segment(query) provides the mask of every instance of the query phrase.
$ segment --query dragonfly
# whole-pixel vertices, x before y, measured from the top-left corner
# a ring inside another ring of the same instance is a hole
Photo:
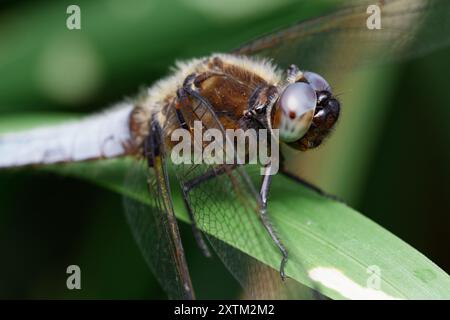
[[[301,153],[319,146],[333,130],[339,118],[342,104],[334,92],[343,90],[344,79],[352,72],[368,66],[399,61],[419,56],[448,44],[450,39],[450,2],[443,0],[385,0],[381,1],[350,1],[329,13],[262,36],[226,53],[213,55],[176,64],[176,71],[157,82],[135,99],[119,103],[113,108],[78,121],[0,136],[0,168],[98,160],[128,156],[135,157],[135,164],[127,176],[125,183],[131,194],[143,194],[147,203],[126,196],[124,200],[125,210],[137,242],[148,264],[170,298],[179,299],[195,299],[195,293],[178,228],[169,176],[174,174],[199,247],[206,256],[211,256],[211,247],[243,287],[250,298],[296,298],[299,290],[284,269],[289,262],[289,250],[277,234],[267,209],[272,175],[270,165],[264,168],[261,183],[257,186],[242,164],[171,164],[170,152],[176,146],[169,137],[178,128],[191,132],[196,120],[201,122],[202,129],[215,129],[222,133],[227,129],[251,128],[268,129],[269,133],[279,130],[279,142]],[[300,175],[286,165],[281,154],[280,173],[326,197],[332,196],[303,180]],[[226,243],[229,238],[238,239],[236,248]],[[280,263],[276,268],[266,265],[275,258]],[[251,248],[256,248],[256,259],[247,255]],[[379,26],[368,23],[379,14]],[[320,288],[312,280],[309,286],[319,293]]]

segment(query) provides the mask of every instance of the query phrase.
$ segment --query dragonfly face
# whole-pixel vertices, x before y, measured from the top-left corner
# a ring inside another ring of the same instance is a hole
[[[310,72],[303,72],[296,71],[296,75],[289,74],[297,68],[293,65],[288,72],[288,80],[293,79],[295,83],[290,83],[285,87],[276,104],[275,118],[273,128],[280,128],[280,139],[293,148],[303,151],[319,146],[323,140],[331,131],[338,119],[340,111],[340,103],[332,94],[331,88],[325,79],[316,73]]]

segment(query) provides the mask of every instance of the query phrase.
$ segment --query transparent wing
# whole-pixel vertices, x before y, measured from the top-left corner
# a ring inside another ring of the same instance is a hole
[[[450,1],[444,0],[403,0],[363,1],[345,1],[345,6],[331,14],[318,18],[302,22],[280,31],[267,35],[243,45],[233,52],[238,54],[267,56],[272,59],[278,64],[285,67],[291,64],[296,64],[303,70],[310,70],[322,74],[334,86],[340,83],[340,77],[349,71],[362,66],[403,59],[419,55],[443,46],[450,44]],[[368,24],[373,27],[377,9],[370,5],[376,5],[380,10],[379,15],[382,29],[369,29]]]
[[[300,285],[292,280],[282,281],[278,272],[281,259],[280,253],[264,227],[259,217],[259,210],[261,203],[259,195],[246,171],[240,166],[228,166],[212,164],[178,164],[173,167],[183,190],[190,189],[185,195],[185,200],[189,205],[195,221],[199,229],[205,231],[209,241],[220,258],[230,271],[246,290],[246,296],[256,299],[295,298],[304,297],[304,288],[297,290]],[[204,129],[217,129],[224,132],[222,126],[208,102],[204,100],[193,99],[193,104],[191,112],[185,112],[184,116],[188,124],[192,125],[192,120],[201,120]],[[166,128],[175,127],[170,120],[175,118],[169,115]],[[301,266],[288,262],[288,268],[300,268]],[[256,259],[249,257],[250,253]]]
[[[134,236],[146,261],[170,299],[194,299],[194,293],[189,275],[182,245],[171,201],[170,189],[165,171],[164,164],[158,161],[154,162],[154,167],[149,169],[145,162],[139,161],[130,171],[126,179],[126,185],[130,195],[124,198],[126,215]]]
[[[300,69],[316,72],[325,77],[336,95],[353,91],[352,87],[347,86],[353,82],[347,80],[352,77],[352,72],[366,67],[395,62],[422,55],[433,50],[450,44],[450,1],[444,0],[387,0],[383,1],[359,0],[357,1],[342,1],[343,5],[332,13],[313,19],[301,22],[288,28],[267,35],[243,45],[233,52],[248,55],[257,55],[270,58],[276,63],[284,67],[294,63],[298,65]],[[377,5],[380,10],[380,16],[381,29],[369,29],[367,24],[373,22],[368,18],[375,14],[371,5]],[[299,153],[290,152],[288,164],[290,170],[295,173],[299,170],[298,159]],[[344,110],[350,108],[352,102],[347,100],[348,96],[343,95],[339,97]]]
[[[228,269],[240,283],[244,290],[243,294],[241,298],[245,299],[270,300],[287,300],[289,299],[302,300],[322,298],[319,292],[314,292],[309,288],[292,279],[287,278],[282,282],[278,269],[269,266],[241,251],[214,237],[209,234],[208,238],[214,249]],[[315,291],[319,288],[311,284]],[[304,268],[297,265],[296,268]]]

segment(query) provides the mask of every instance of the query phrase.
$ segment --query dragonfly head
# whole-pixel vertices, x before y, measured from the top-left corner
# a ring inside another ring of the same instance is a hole
[[[312,72],[304,72],[297,82],[289,84],[285,87],[277,102],[277,110],[274,121],[274,127],[280,129],[280,140],[286,143],[293,148],[303,151],[319,146],[323,140],[331,131],[339,116],[340,110],[340,103],[333,95],[330,87],[324,78],[317,74]]]

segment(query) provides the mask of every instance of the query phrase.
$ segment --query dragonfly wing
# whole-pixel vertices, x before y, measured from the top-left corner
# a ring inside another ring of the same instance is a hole
[[[240,167],[220,173],[221,167],[210,165],[176,165],[175,170],[181,183],[186,183],[209,174],[212,170],[218,172],[213,176],[197,185],[188,193],[187,200],[192,210],[197,227],[206,232],[206,236],[219,257],[233,275],[241,284],[245,290],[246,296],[255,299],[281,299],[292,298],[304,295],[304,291],[295,291],[295,281],[289,279],[283,283],[279,273],[279,264],[282,258],[280,253],[258,217],[259,200],[246,172]],[[288,261],[288,277],[290,267],[303,267]]]
[[[260,299],[264,300],[271,299],[283,300],[292,299],[315,299],[320,297],[320,288],[311,281],[308,285],[308,287],[303,285],[295,280],[288,277],[284,280],[281,280],[279,270],[277,264],[267,264],[271,256],[275,256],[281,259],[271,239],[264,234],[266,232],[264,228],[261,229],[257,224],[262,224],[259,220],[249,224],[247,216],[242,218],[235,218],[238,223],[247,224],[235,231],[230,233],[230,237],[236,237],[238,232],[244,232],[246,236],[239,235],[243,240],[239,245],[239,249],[211,235],[207,235],[208,239],[215,251],[228,269],[239,282],[244,290],[242,297],[244,299]],[[251,248],[252,255],[258,251],[258,259],[242,251],[244,241],[250,240],[245,246],[259,246],[261,250],[255,251],[255,247]],[[289,267],[300,268],[301,272],[305,272],[304,266],[298,263],[299,260],[291,255],[296,261],[291,260],[287,263]],[[229,210],[229,208],[224,207],[220,210]],[[222,227],[224,232],[228,229]]]
[[[174,165],[174,169],[183,190],[187,190],[185,200],[189,206],[198,228],[204,231],[213,248],[223,262],[247,292],[247,297],[258,298],[277,298],[296,297],[288,289],[288,284],[295,281],[282,281],[278,272],[282,256],[260,220],[259,213],[261,202],[259,194],[244,167],[240,166],[216,164],[195,164],[183,163]],[[193,100],[192,113],[185,112],[185,119],[190,126],[195,119],[201,121],[204,130],[211,129],[216,129],[225,134],[223,128],[211,106],[208,101],[199,98]],[[288,268],[303,267],[292,263],[288,262]],[[204,157],[204,162],[211,159]]]
[[[350,87],[352,72],[363,68],[406,59],[418,56],[433,50],[450,44],[450,1],[444,0],[396,0],[374,1],[359,0],[357,1],[345,1],[342,8],[336,10],[332,13],[315,19],[304,21],[282,30],[267,35],[243,45],[233,52],[240,54],[255,55],[271,58],[277,63],[284,67],[294,63],[302,70],[309,70],[321,74],[330,84],[334,93],[338,95],[343,109],[350,107],[352,103],[345,94],[354,90]],[[369,18],[373,13],[371,5],[376,5],[380,10],[380,16],[381,29],[368,29]],[[298,154],[287,150],[290,169],[294,174],[298,169]]]
[[[235,54],[258,55],[273,58],[275,62],[284,67],[294,63],[298,65],[302,70],[309,70],[320,73],[333,83],[338,83],[339,76],[350,70],[368,65],[405,59],[405,58],[417,56],[450,43],[450,2],[445,0],[398,0],[370,1],[346,1],[344,7],[328,15],[318,18],[305,21],[277,32],[272,33],[250,42],[233,51]],[[379,7],[380,29],[373,29],[375,15]]]
[[[147,263],[152,270],[162,287],[171,299],[195,299],[193,290],[173,208],[166,168],[162,156],[152,158],[153,167],[149,168],[147,163],[140,162],[127,174],[126,185],[130,195],[124,198],[127,219],[130,225],[135,238]]]

